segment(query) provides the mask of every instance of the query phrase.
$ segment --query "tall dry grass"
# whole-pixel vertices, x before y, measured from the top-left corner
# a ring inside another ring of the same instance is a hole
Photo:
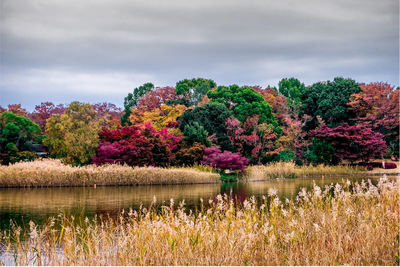
[[[180,184],[203,183],[219,182],[219,175],[211,172],[199,171],[195,169],[183,168],[171,168],[145,167],[133,167],[118,165],[116,164],[99,166],[91,165],[80,167],[74,167],[62,164],[60,160],[49,159],[39,160],[31,162],[22,162],[7,166],[0,166],[0,187],[37,187],[60,186],[81,186],[106,185],[138,185],[161,184]]]
[[[275,162],[265,165],[260,165],[250,166],[246,169],[246,173],[244,178],[248,180],[256,180],[270,178],[294,178],[311,176],[322,175],[338,175],[355,174],[359,174],[366,171],[364,169],[356,167],[346,166],[328,166],[324,165],[310,166],[298,166],[291,162]]]
[[[398,181],[390,181],[383,179],[375,186],[371,183],[331,185],[322,189],[317,186],[310,192],[304,190],[300,192],[295,200],[287,200],[282,203],[273,189],[258,204],[254,197],[245,201],[241,207],[236,206],[225,196],[217,196],[211,203],[211,208],[205,209],[195,212],[186,211],[182,202],[178,208],[172,203],[158,212],[151,208],[122,214],[118,220],[84,220],[81,224],[77,218],[67,219],[63,217],[51,221],[43,227],[38,227],[32,221],[27,232],[29,239],[23,242],[21,238],[23,230],[15,226],[10,230],[11,234],[3,233],[2,240],[3,255],[1,259],[4,264],[36,265],[347,265],[396,265],[399,247],[399,194]],[[61,230],[55,227],[61,223]]]

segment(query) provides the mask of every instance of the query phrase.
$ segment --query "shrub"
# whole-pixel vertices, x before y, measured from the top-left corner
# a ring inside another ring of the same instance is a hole
[[[220,170],[224,170],[228,169],[233,171],[237,170],[244,173],[245,168],[249,162],[249,159],[241,156],[240,153],[233,153],[228,151],[222,152],[216,147],[213,147],[204,149],[204,154],[202,164],[207,165]]]

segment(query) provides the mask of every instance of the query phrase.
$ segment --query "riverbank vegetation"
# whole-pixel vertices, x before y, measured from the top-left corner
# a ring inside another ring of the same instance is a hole
[[[0,247],[2,254],[1,263],[17,265],[211,265],[398,265],[398,259],[400,216],[398,182],[381,179],[377,185],[366,182],[352,184],[348,182],[343,185],[332,185],[321,188],[315,185],[312,191],[301,191],[295,199],[282,201],[276,196],[277,192],[271,189],[267,196],[259,199],[251,198],[241,203],[235,203],[226,196],[219,196],[206,202],[196,211],[187,211],[183,203],[171,203],[158,211],[154,208],[155,202],[149,207],[144,207],[139,210],[122,212],[118,218],[96,218],[92,220],[81,218],[66,218],[62,215],[52,219],[43,226],[38,226],[33,222],[29,222],[29,230],[15,225],[8,232],[2,233]]]
[[[193,168],[171,168],[149,167],[137,167],[123,166],[118,164],[102,165],[103,166],[90,165],[75,167],[63,164],[60,160],[51,159],[28,162],[22,162],[6,166],[0,166],[0,187],[47,187],[70,186],[80,186],[123,185],[140,185],[163,184],[185,184],[208,183],[215,183],[219,181],[219,175],[210,171],[205,168],[201,171]]]
[[[59,159],[73,166],[118,164],[136,167],[178,167],[204,164],[217,169],[223,176],[226,171],[233,171],[240,175],[247,165],[264,165],[276,162],[296,162],[295,174],[284,169],[277,173],[273,170],[265,176],[281,176],[281,172],[289,172],[289,176],[307,175],[311,172],[320,173],[319,167],[310,171],[309,165],[325,165],[336,166],[347,162],[352,165],[360,164],[369,170],[375,167],[369,163],[375,159],[398,159],[399,147],[399,90],[390,84],[380,83],[360,84],[353,80],[337,77],[333,81],[319,82],[307,86],[294,78],[282,79],[277,87],[241,86],[217,86],[214,81],[200,78],[177,82],[175,87],[155,87],[150,82],[136,88],[124,100],[124,111],[111,103],[91,104],[73,102],[68,105],[57,105],[47,102],[36,106],[34,112],[29,113],[19,105],[10,105],[5,109],[0,107],[0,162],[5,165],[16,162],[33,160],[42,156]],[[263,173],[275,168],[271,165],[262,171],[263,167],[252,169]],[[330,172],[336,169],[324,167],[324,171]],[[346,167],[338,167],[338,171],[348,171]]]

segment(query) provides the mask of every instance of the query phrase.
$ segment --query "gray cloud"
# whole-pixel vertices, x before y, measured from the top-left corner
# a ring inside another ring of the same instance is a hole
[[[67,102],[74,100],[93,102],[110,101],[122,106],[123,97],[135,87],[150,80],[158,86],[173,85],[182,78],[201,77],[212,78],[219,84],[242,84],[275,85],[283,77],[294,76],[309,84],[322,80],[332,79],[336,76],[352,77],[360,82],[385,81],[398,86],[399,34],[399,13],[398,0],[307,0],[251,1],[206,0],[200,1],[175,0],[139,1],[97,1],[3,0],[0,13],[1,55],[0,105],[21,103],[30,109],[42,101]]]

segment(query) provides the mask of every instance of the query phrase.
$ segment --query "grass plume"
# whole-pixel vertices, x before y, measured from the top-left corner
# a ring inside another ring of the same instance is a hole
[[[281,202],[275,190],[269,190],[268,195],[259,200],[253,197],[247,200],[241,205],[236,205],[226,196],[219,196],[209,201],[210,207],[203,206],[195,212],[185,210],[184,202],[174,206],[173,201],[160,212],[151,207],[122,213],[118,219],[93,220],[83,219],[61,217],[51,220],[46,226],[38,227],[32,222],[27,230],[28,240],[22,241],[21,237],[23,229],[15,226],[1,237],[3,255],[0,259],[5,264],[30,265],[34,264],[41,265],[347,265],[396,265],[399,247],[399,233],[400,221],[398,180],[391,181],[382,178],[376,186],[369,182],[329,185],[322,189],[315,185],[312,191],[302,190],[295,199]]]

